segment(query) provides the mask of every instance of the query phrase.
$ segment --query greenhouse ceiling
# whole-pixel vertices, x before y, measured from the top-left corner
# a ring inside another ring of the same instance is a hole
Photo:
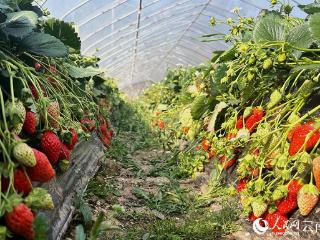
[[[235,19],[236,15],[230,11],[236,7],[241,7],[241,14],[245,16],[256,16],[261,9],[268,8],[269,0],[46,0],[39,4],[48,9],[54,17],[77,24],[82,41],[82,52],[85,56],[94,54],[101,59],[100,66],[106,69],[109,75],[119,80],[119,87],[127,92],[132,92],[133,89],[142,89],[152,82],[159,81],[164,77],[167,69],[178,64],[187,65],[197,65],[210,57],[213,50],[225,49],[227,45],[224,41],[205,43],[200,40],[201,36],[215,32],[226,33],[228,30],[226,25],[218,25],[213,29],[208,23],[212,15],[218,20],[223,20],[230,17]],[[293,12],[294,16],[304,16],[296,6]],[[313,1],[298,0],[300,1],[290,1],[294,4],[305,4]]]

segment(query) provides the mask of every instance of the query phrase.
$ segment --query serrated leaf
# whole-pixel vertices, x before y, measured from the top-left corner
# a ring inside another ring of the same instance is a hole
[[[320,3],[315,3],[317,2],[305,5],[298,5],[299,8],[303,11],[308,14],[313,14],[319,12],[320,12]]]
[[[19,46],[20,46],[22,50],[38,55],[46,56],[51,57],[63,57],[67,55],[68,51],[65,45],[58,39],[48,34],[42,33],[37,33],[35,32],[31,34],[22,39]]]
[[[308,27],[308,23],[304,23],[289,30],[286,40],[289,43],[293,46],[301,48],[309,48],[313,41],[313,38],[311,33]]]
[[[257,22],[254,28],[253,33],[253,38],[256,43],[260,42],[271,41],[284,41],[286,37],[286,29],[283,21],[280,16],[272,13],[270,13],[265,16],[260,18]]]
[[[92,219],[92,214],[90,206],[86,203],[81,203],[80,208],[79,206],[79,211],[80,211],[83,217],[85,225],[86,224],[87,224],[91,223]]]
[[[91,67],[84,68],[75,66],[67,63],[64,64],[64,65],[66,69],[67,69],[70,76],[74,78],[81,78],[92,77],[100,74],[103,72],[102,69]]]
[[[75,236],[75,240],[86,240],[86,237],[83,226],[81,224],[76,226]]]
[[[9,13],[7,14],[7,18],[2,29],[5,34],[10,36],[17,37],[21,38],[31,33],[36,26],[38,19],[38,18],[37,14],[31,11],[21,11],[19,12]]]
[[[316,13],[312,15],[311,14],[309,21],[309,28],[311,32],[314,39],[319,43],[320,43],[320,13]]]
[[[199,120],[204,113],[207,109],[207,105],[206,107],[207,102],[206,100],[207,96],[205,95],[198,95],[200,96],[196,97],[192,104],[191,109],[191,114],[193,119],[195,120]]]
[[[78,51],[80,51],[81,45],[80,37],[71,23],[67,23],[63,21],[61,21],[57,19],[48,19],[44,24],[44,29],[45,33],[47,33],[58,38],[59,39],[65,44]]]

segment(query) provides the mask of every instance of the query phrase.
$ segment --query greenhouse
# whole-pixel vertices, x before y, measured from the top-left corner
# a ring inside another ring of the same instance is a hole
[[[0,7],[0,175],[0,239],[53,240],[178,240],[320,239],[320,0],[314,0],[42,0],[0,0]]]

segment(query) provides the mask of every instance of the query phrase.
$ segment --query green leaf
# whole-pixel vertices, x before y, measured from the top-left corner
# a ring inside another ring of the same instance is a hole
[[[305,48],[307,48],[312,44],[313,40],[312,35],[308,27],[308,23],[304,23],[289,30],[286,40],[287,42],[296,47]]]
[[[253,31],[253,38],[255,42],[276,41],[284,41],[286,36],[286,29],[283,21],[279,15],[272,13],[270,13],[265,16],[260,18],[256,24]]]
[[[100,212],[97,218],[97,219],[94,224],[90,233],[90,240],[95,240],[97,239],[100,232],[102,223],[103,223],[104,217],[104,213],[102,212]]]
[[[48,19],[44,24],[44,29],[45,33],[47,33],[59,39],[65,44],[78,51],[80,51],[81,45],[80,37],[79,36],[72,24],[61,21],[57,19]]]
[[[209,103],[205,100],[208,98],[207,95],[206,95],[202,94],[204,95],[198,95],[200,96],[196,97],[192,104],[191,111],[192,118],[195,120],[199,120],[203,114],[204,114],[207,109],[207,103]]]
[[[75,240],[86,240],[86,237],[83,226],[81,224],[76,227]]]
[[[31,33],[36,26],[38,19],[38,18],[37,14],[31,11],[21,11],[19,12],[9,13],[8,12],[6,21],[5,21],[2,29],[5,34],[10,36],[17,37],[21,38]]]
[[[64,65],[66,69],[67,69],[70,76],[74,78],[81,78],[92,77],[100,74],[103,72],[102,69],[91,67],[84,68],[75,66],[67,63],[64,64]]]
[[[81,213],[83,217],[85,225],[86,224],[87,224],[91,223],[92,219],[92,214],[90,206],[87,203],[83,202],[82,202],[79,208],[79,210]]]
[[[33,222],[33,227],[35,231],[35,240],[41,240],[46,239],[48,230],[49,228],[47,219],[43,214],[39,213],[36,217],[34,221]]]
[[[46,56],[51,57],[60,57],[67,56],[68,52],[68,51],[65,45],[58,39],[48,34],[41,33],[37,33],[35,32],[23,38],[19,46],[20,46],[22,50],[38,55]]]
[[[319,44],[320,42],[320,13],[316,13],[312,15],[311,14],[309,21],[309,27],[313,37]]]
[[[308,14],[312,14],[320,12],[320,3],[310,3],[312,4],[302,5],[298,5],[299,8],[303,11]]]
[[[221,63],[222,62],[223,62],[231,60],[235,58],[235,53],[237,52],[236,50],[236,46],[234,46],[228,49],[221,55],[219,59]]]

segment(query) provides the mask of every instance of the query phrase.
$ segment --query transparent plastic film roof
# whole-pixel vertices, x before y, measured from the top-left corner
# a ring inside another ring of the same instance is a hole
[[[106,69],[109,75],[119,80],[119,87],[126,92],[131,93],[144,88],[153,82],[159,81],[164,78],[167,69],[178,64],[186,65],[196,65],[210,58],[212,51],[224,49],[229,46],[223,41],[206,43],[200,40],[201,36],[212,33],[224,33],[228,31],[227,25],[218,25],[213,28],[209,24],[209,20],[213,16],[218,20],[223,20],[227,18],[233,18],[237,16],[230,11],[238,6],[241,10],[241,15],[255,17],[260,10],[269,7],[269,0],[144,0],[48,0],[41,2],[42,6],[48,8],[53,16],[78,25],[82,43],[82,54],[87,55],[95,55],[101,59],[100,66]],[[296,6],[293,11],[294,16],[304,16]],[[306,4],[313,1],[290,1],[294,4]]]

